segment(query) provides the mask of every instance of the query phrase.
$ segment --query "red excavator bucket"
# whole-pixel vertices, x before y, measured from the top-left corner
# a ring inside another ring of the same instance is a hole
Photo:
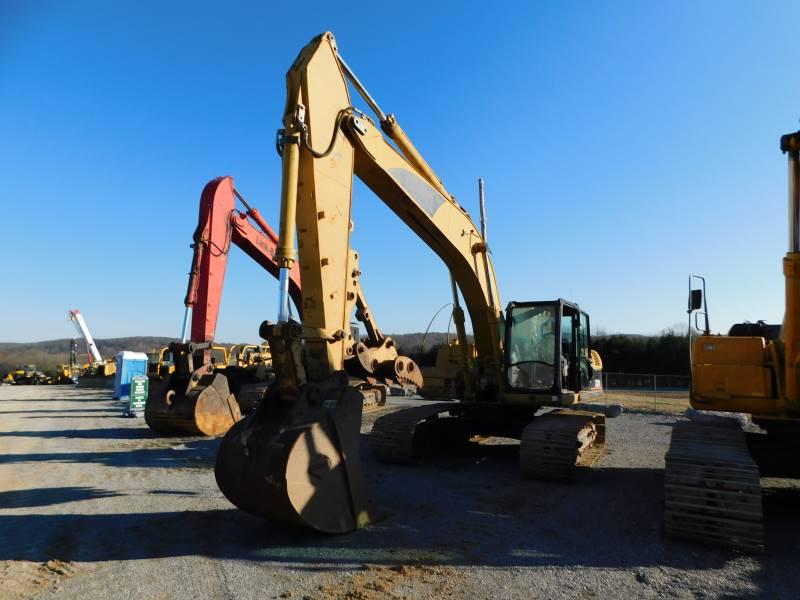
[[[145,420],[150,428],[160,433],[170,435],[182,434],[216,436],[227,432],[241,417],[239,406],[229,388],[227,379],[224,375],[214,372],[214,365],[206,364],[191,373],[188,377],[182,376],[176,372],[168,375],[160,389],[149,395],[145,409]]]
[[[255,412],[232,427],[224,438],[217,457],[215,475],[220,489],[233,504],[247,512],[329,533],[347,532],[368,524],[369,518],[366,503],[366,486],[360,463],[360,431],[363,396],[349,385],[345,371],[337,371],[324,381],[303,384],[296,390],[281,389],[277,383],[271,386]]]

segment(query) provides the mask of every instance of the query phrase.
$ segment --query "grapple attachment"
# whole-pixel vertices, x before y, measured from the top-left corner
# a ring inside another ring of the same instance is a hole
[[[411,385],[421,388],[424,382],[422,373],[417,364],[410,357],[398,355],[393,339],[388,337],[383,339],[378,346],[370,347],[362,342],[358,342],[348,349],[348,355],[345,361],[345,369],[353,376],[366,378],[368,380],[392,382],[402,385]]]
[[[195,370],[191,370],[191,359],[187,376],[182,368],[168,375],[160,389],[149,395],[145,409],[145,420],[149,427],[157,432],[169,435],[184,434],[214,436],[221,435],[230,429],[232,425],[241,419],[241,412],[234,396],[230,391],[227,379],[224,375],[215,372],[213,364],[208,363]]]
[[[231,502],[244,511],[328,533],[344,533],[366,525],[369,520],[366,496],[366,485],[360,462],[360,430],[363,398],[361,393],[350,386],[346,372],[338,370],[322,381],[305,382],[303,377],[284,377],[288,369],[275,365],[280,375],[254,413],[232,427],[224,438],[217,457],[215,475],[220,489]],[[270,339],[274,357],[282,353],[275,348],[280,340]],[[291,382],[300,380],[299,387]]]

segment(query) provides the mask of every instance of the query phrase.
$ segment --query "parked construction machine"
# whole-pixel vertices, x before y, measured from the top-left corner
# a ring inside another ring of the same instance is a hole
[[[258,210],[250,205],[234,186],[233,177],[219,177],[208,183],[201,194],[199,223],[194,235],[194,252],[187,292],[181,342],[169,345],[174,368],[158,391],[149,395],[145,413],[146,421],[151,428],[162,433],[188,433],[198,435],[219,435],[258,404],[265,386],[253,383],[261,378],[258,362],[264,363],[269,352],[269,348],[249,346],[231,348],[230,356],[215,359],[213,352],[220,347],[213,345],[230,245],[235,244],[273,276],[278,277],[280,268],[274,259],[279,239]],[[384,405],[389,388],[416,389],[422,386],[422,375],[412,359],[398,355],[392,339],[381,333],[359,286],[354,291],[355,317],[366,327],[367,342],[349,337],[342,364],[352,375],[351,384],[362,390],[368,407]],[[287,276],[288,292],[297,308],[298,314],[302,312],[299,270],[296,266]],[[245,213],[236,208],[237,198],[245,206]]]
[[[270,364],[271,361],[268,344],[257,345],[253,344],[237,344],[230,347],[229,354],[228,365],[242,368],[253,367],[260,364]]]
[[[70,339],[69,363],[57,365],[55,384],[74,384],[78,382],[80,374],[80,366],[78,360],[78,344],[76,339]]]
[[[510,302],[503,311],[485,233],[449,192],[391,115],[385,114],[341,57],[331,32],[316,37],[302,50],[287,74],[287,101],[277,145],[282,158],[281,221],[276,259],[281,268],[277,323],[263,322],[260,333],[270,344],[277,378],[254,413],[232,427],[223,440],[214,469],[219,487],[229,500],[245,511],[331,533],[349,531],[369,522],[366,487],[359,456],[362,398],[340,366],[349,341],[349,319],[361,276],[357,254],[350,251],[353,174],[363,181],[446,265],[451,273],[455,323],[461,351],[460,402],[433,403],[396,412],[376,420],[370,439],[373,452],[382,460],[413,462],[427,453],[438,443],[465,440],[476,434],[520,438],[520,464],[526,476],[572,478],[576,464],[591,464],[604,446],[605,416],[601,413],[567,408],[579,402],[592,381],[589,316],[576,304],[561,299],[541,302]],[[302,324],[289,317],[289,274],[299,265],[302,278]],[[351,105],[348,81],[378,117],[378,123]],[[471,317],[476,356],[470,355],[460,294]],[[554,407],[539,417],[542,407]]]
[[[87,349],[88,362],[81,369],[80,378],[85,380],[91,378],[108,378],[113,377],[116,372],[116,364],[114,359],[103,359],[91,334],[84,318],[78,309],[69,311],[69,319],[74,325],[79,334],[83,337],[86,343]]]
[[[727,336],[710,335],[705,285],[689,291],[690,333],[693,313],[699,330],[701,316],[705,318],[703,333],[691,343],[691,406],[696,409],[729,413],[748,413],[754,426],[743,430],[740,420],[721,418],[676,423],[666,458],[664,512],[664,531],[667,536],[755,551],[763,550],[765,544],[760,476],[800,477],[796,458],[800,452],[800,131],[782,136],[779,148],[788,155],[789,185],[789,249],[783,260],[785,283],[785,313],[782,327],[761,322],[734,325]]]
[[[153,381],[163,380],[166,376],[174,371],[174,365],[169,347],[165,346],[164,347],[152,349],[148,354],[148,377]]]
[[[20,365],[16,370],[10,372],[6,378],[6,382],[20,385],[42,385],[52,383],[52,378],[39,369],[36,364]]]

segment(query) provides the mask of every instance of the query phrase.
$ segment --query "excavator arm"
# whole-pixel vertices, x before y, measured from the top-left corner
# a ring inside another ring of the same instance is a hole
[[[486,380],[486,389],[496,392],[499,384],[501,341],[499,326],[501,318],[500,301],[487,245],[467,213],[459,206],[399,126],[393,115],[385,116],[338,54],[333,36],[326,32],[316,38],[302,51],[287,75],[288,92],[282,137],[283,177],[280,244],[276,259],[286,269],[299,260],[304,284],[304,340],[320,350],[307,355],[310,378],[327,376],[335,367],[340,349],[331,336],[344,328],[344,317],[348,314],[347,291],[358,283],[348,259],[353,172],[434,251],[447,266],[465,301],[474,329],[478,357],[477,376]],[[400,151],[387,142],[378,127],[351,106],[347,78],[381,117],[381,126]],[[463,318],[456,301],[456,324],[466,352],[467,345]],[[311,330],[328,334],[314,337]],[[299,256],[294,247],[296,230]]]

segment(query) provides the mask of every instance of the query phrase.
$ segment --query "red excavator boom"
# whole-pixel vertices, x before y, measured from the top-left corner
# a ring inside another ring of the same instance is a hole
[[[213,342],[215,335],[230,245],[235,244],[273,276],[278,277],[279,269],[274,259],[278,241],[277,235],[254,207],[249,206],[235,188],[232,176],[217,177],[206,185],[201,195],[198,226],[193,237],[194,253],[185,302],[186,307],[192,309],[191,341],[195,343]],[[302,305],[301,300],[299,268],[295,266],[290,273],[289,293],[299,312]],[[237,210],[235,205],[237,196],[248,210],[244,212]],[[257,225],[257,229],[250,219]]]
[[[221,301],[230,244],[235,244],[273,276],[278,279],[280,271],[275,258],[279,238],[256,209],[250,206],[234,186],[233,177],[218,177],[206,184],[201,195],[198,225],[193,236],[193,256],[185,303],[187,309],[182,342],[169,345],[175,368],[161,386],[161,391],[149,394],[144,417],[151,429],[168,434],[182,433],[217,435],[226,432],[241,416],[241,408],[235,397],[240,391],[241,381],[232,367],[227,367],[224,375],[215,368],[211,355]],[[371,313],[361,289],[358,285],[355,294],[356,318],[364,324],[369,340],[365,343],[356,335],[349,335],[343,366],[360,383],[354,383],[366,394],[368,406],[384,404],[389,385],[404,392],[413,391],[422,386],[421,372],[412,359],[399,355],[392,339],[383,335]],[[302,303],[299,267],[296,262],[288,276],[289,294],[298,312],[298,319],[302,319]],[[236,198],[246,207],[245,213],[236,208]],[[185,331],[191,312],[191,335]]]
[[[273,276],[277,278],[279,271],[274,259],[278,238],[257,210],[249,205],[234,187],[233,177],[227,176],[214,179],[205,186],[201,195],[198,224],[193,237],[194,252],[185,302],[187,309],[184,327],[191,311],[191,336],[184,331],[182,342],[169,345],[175,367],[158,392],[149,394],[145,412],[146,421],[153,430],[168,434],[185,433],[207,435],[218,435],[227,431],[242,415],[231,385],[236,383],[218,371],[210,358],[220,307],[229,250],[232,243],[239,247]],[[289,293],[299,313],[301,306],[299,269],[295,268],[289,275]],[[236,209],[236,197],[246,206],[246,213]]]

